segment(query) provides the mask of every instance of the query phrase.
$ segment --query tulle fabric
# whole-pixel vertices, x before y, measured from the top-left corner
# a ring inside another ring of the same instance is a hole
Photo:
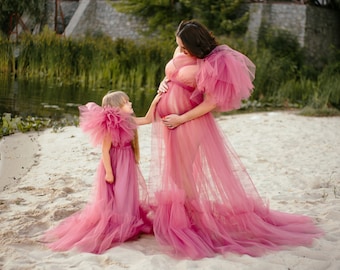
[[[89,134],[90,140],[93,146],[97,146],[101,144],[106,134],[109,132],[112,138],[112,142],[113,146],[121,145],[125,145],[132,141],[134,135],[134,131],[137,127],[135,123],[132,120],[130,115],[122,111],[118,108],[106,107],[104,108],[100,106],[93,102],[90,102],[85,105],[79,107],[79,111],[80,115],[79,118],[80,122],[79,125],[83,132]]]
[[[108,108],[104,109],[94,103],[90,103],[85,106],[80,106],[80,125],[83,130],[91,135],[93,144],[99,144],[105,134],[111,134],[113,144],[110,150],[111,164],[113,171],[115,180],[113,184],[105,182],[105,169],[102,161],[99,163],[95,177],[96,181],[91,198],[84,208],[63,220],[55,227],[46,232],[42,238],[48,247],[57,251],[63,251],[75,248],[80,251],[95,253],[102,253],[108,249],[121,243],[137,237],[142,233],[152,233],[152,226],[147,216],[148,207],[146,203],[147,195],[145,183],[139,168],[135,162],[133,151],[130,143],[134,135],[135,124],[132,123],[129,115],[122,114],[119,110]]]
[[[214,101],[217,105],[217,111],[221,111],[224,112],[240,108],[242,100],[249,98],[254,87],[252,82],[255,77],[255,65],[244,55],[239,52],[232,49],[226,45],[221,45],[214,50],[211,55],[199,61],[200,68],[196,78],[197,84],[197,91],[203,93],[211,95]]]
[[[211,113],[185,123],[174,129],[168,129],[161,123],[161,118],[171,113],[181,114],[193,108],[207,93],[219,102],[219,109],[226,110],[239,107],[242,99],[251,94],[253,75],[244,64],[245,57],[234,51],[219,47],[203,61],[181,54],[169,62],[166,67],[166,75],[170,81],[167,93],[163,95],[157,107],[155,119],[153,126],[152,155],[149,188],[153,196],[150,200],[153,210],[153,228],[156,239],[170,255],[195,259],[233,252],[258,256],[269,250],[276,250],[285,246],[308,245],[312,244],[313,239],[323,234],[315,225],[310,217],[274,211],[262,200],[246,170],[227,139],[217,125]],[[231,85],[223,90],[222,85]],[[204,80],[201,76],[208,76]],[[217,93],[213,92],[217,86]],[[243,60],[238,64],[239,59]],[[222,93],[227,91],[232,93]]]

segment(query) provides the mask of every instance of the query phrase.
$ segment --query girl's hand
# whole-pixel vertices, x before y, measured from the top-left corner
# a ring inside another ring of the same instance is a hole
[[[165,116],[162,120],[163,124],[170,129],[173,129],[184,123],[182,120],[181,116],[176,114],[172,114]]]
[[[157,93],[166,93],[168,89],[168,85],[167,84],[169,80],[165,77],[160,84],[158,88]]]
[[[111,184],[114,182],[114,178],[112,173],[106,173],[105,177],[105,181]]]

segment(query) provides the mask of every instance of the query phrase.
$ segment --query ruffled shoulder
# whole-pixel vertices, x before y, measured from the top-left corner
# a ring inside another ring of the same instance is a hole
[[[82,131],[90,135],[91,142],[95,146],[102,144],[104,138],[106,134],[110,134],[112,138],[112,144],[115,146],[120,145],[124,145],[133,140],[134,135],[134,131],[137,127],[133,121],[130,115],[123,112],[116,108],[112,108],[108,107],[104,108],[92,102],[90,102],[85,105],[79,106],[80,118],[80,127]]]
[[[197,91],[208,94],[211,96],[216,103],[218,111],[228,111],[240,108],[242,99],[248,99],[252,92],[254,87],[252,83],[255,77],[255,65],[246,56],[239,52],[232,49],[225,45],[220,45],[213,50],[212,53],[205,58],[199,61],[199,70],[196,76],[197,86]]]

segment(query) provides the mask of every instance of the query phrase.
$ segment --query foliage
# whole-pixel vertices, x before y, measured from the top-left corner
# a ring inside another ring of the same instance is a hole
[[[186,5],[181,4],[181,1],[151,0],[142,1],[136,0],[129,0],[127,1],[121,1],[117,2],[112,0],[112,4],[118,11],[136,15],[137,16],[145,19],[149,28],[145,34],[153,33],[155,32],[162,33],[166,33],[162,36],[169,36],[169,32],[172,36],[177,24],[184,18],[192,18],[193,15],[191,10],[186,7]]]
[[[248,13],[242,9],[242,0],[206,0],[202,1],[174,0],[170,1],[160,0],[146,0],[142,1],[138,0],[127,0],[123,1],[112,1],[112,5],[119,11],[132,14],[143,18],[147,21],[149,28],[149,33],[154,33],[155,31],[166,37],[173,36],[174,31],[181,20],[198,19],[203,23],[217,35],[222,34],[228,34],[235,33],[240,34],[245,32],[248,19]]]
[[[0,120],[0,138],[13,134],[17,132],[23,132],[23,133],[31,131],[41,131],[47,128],[52,128],[53,132],[57,132],[65,126],[75,125],[76,127],[79,123],[79,120],[77,116],[72,120],[63,119],[59,120],[55,120],[47,119],[39,117],[33,117],[29,116],[24,119],[21,117],[13,117],[8,113],[4,113]]]
[[[9,24],[11,17],[11,15],[16,14],[23,15],[24,11],[31,15],[33,19],[37,22],[41,23],[43,21],[44,15],[45,10],[46,0],[31,0],[27,1],[17,0],[1,0],[0,11],[0,27],[2,32],[7,34],[11,29],[9,29]]]
[[[322,72],[318,77],[318,81],[320,84],[320,92],[325,100],[324,104],[328,106],[333,106],[340,110],[340,60],[339,62],[340,56],[340,50],[335,50],[331,55],[329,64],[325,66]],[[332,59],[338,59],[337,61],[333,61]]]
[[[259,42],[258,46],[261,48],[268,48],[274,56],[279,57],[277,58],[285,57],[290,59],[294,59],[297,65],[300,65],[303,60],[302,49],[301,49],[296,37],[289,32],[284,30],[267,27],[262,26],[260,30],[259,36],[258,38]],[[266,24],[261,24],[264,25]]]
[[[0,34],[0,72],[4,72],[9,73],[13,71],[14,67],[13,50],[13,46],[5,36]]]
[[[38,119],[32,118],[34,117],[29,117],[23,121],[22,121],[21,117],[14,117],[13,119],[9,113],[5,113],[2,117],[1,122],[1,130],[0,137],[7,135],[13,134],[17,131],[26,132],[31,130],[35,130],[36,131],[41,130],[42,127],[45,127],[49,125],[49,120]]]
[[[190,8],[192,8],[195,19],[196,18],[203,22],[209,29],[213,30],[216,35],[227,34],[241,34],[245,33],[249,16],[245,6],[242,6],[242,0],[217,0],[213,1],[209,0],[199,1],[192,1],[184,0],[183,2]]]
[[[255,81],[256,89],[253,98],[259,100],[270,97],[272,102],[276,102],[278,97],[282,99],[282,95],[280,88],[286,83],[299,77],[300,70],[303,60],[302,53],[298,43],[289,33],[282,31],[275,31],[269,28],[265,29],[261,28],[260,32],[257,52],[254,59],[257,68]]]
[[[148,104],[153,96],[158,85],[164,75],[164,66],[171,57],[176,42],[160,38],[149,38],[144,41],[135,41],[120,39],[113,41],[105,35],[89,36],[83,39],[76,39],[61,37],[46,28],[41,34],[35,36],[29,35],[23,36],[19,56],[15,60],[13,54],[14,47],[4,38],[0,39],[0,72],[8,74],[15,71],[17,76],[28,78],[41,78],[45,80],[53,80],[61,84],[78,82],[83,85],[88,85],[90,89],[125,90],[133,100],[140,100],[140,104],[135,105],[147,108],[143,104]],[[320,71],[316,70],[305,62],[302,51],[297,42],[286,33],[272,30],[267,30],[262,33],[261,40],[257,47],[243,39],[229,36],[218,36],[220,42],[225,43],[248,56],[255,64],[257,68],[254,84],[255,90],[250,100],[244,103],[242,109],[250,110],[255,109],[291,107],[304,108],[304,114],[323,115],[336,115],[340,108],[340,73],[339,50],[334,50],[329,58],[329,63]],[[3,115],[1,122],[0,137],[19,131],[40,130],[51,126],[56,131],[66,123],[56,123],[50,119],[10,117],[10,115]]]
[[[329,62],[321,71],[309,65],[304,60],[303,53],[296,40],[283,31],[276,31],[272,29],[262,32],[258,46],[253,58],[257,68],[256,72],[255,89],[252,99],[264,104],[272,103],[274,107],[282,105],[289,107],[294,106],[309,108],[307,113],[311,113],[311,108],[314,109],[314,115],[334,115],[336,111],[340,109],[340,62],[335,59],[339,59],[340,52],[336,50],[330,54]]]
[[[332,1],[332,5],[333,9],[335,9],[340,10],[340,0],[332,0],[331,3]]]
[[[307,116],[312,116],[317,117],[315,116],[321,117],[340,116],[340,111],[336,109],[332,108],[315,108],[309,105],[305,107],[299,112],[300,115]]]
[[[329,9],[338,10],[340,10],[340,0],[329,0],[326,5],[319,4],[324,2],[320,1],[315,1],[311,2],[312,5],[325,7]]]
[[[165,60],[164,56],[171,57],[164,48],[162,41],[156,39],[151,42],[137,44],[136,42],[130,40],[118,39],[113,41],[107,36],[94,37],[88,36],[84,39],[78,40],[60,37],[53,32],[45,28],[43,32],[36,36],[28,35],[22,38],[21,47],[21,53],[18,59],[18,68],[17,72],[26,76],[40,76],[61,79],[66,80],[71,79],[83,82],[90,82],[94,84],[106,81],[110,81],[113,87],[123,86],[119,82],[121,76],[139,70],[142,74],[142,80],[139,86],[154,87],[155,82],[162,67],[160,63]],[[158,70],[154,72],[155,80],[146,77],[147,72],[150,76],[148,67],[159,66]],[[143,84],[149,80],[149,85]]]
[[[146,102],[153,96],[164,74],[164,67],[167,60],[171,58],[175,43],[156,38],[145,41],[135,41],[123,39],[113,40],[109,37],[104,35],[88,36],[82,39],[66,38],[58,35],[46,27],[40,34],[36,35],[27,34],[22,36],[20,45],[13,45],[6,39],[0,39],[0,72],[14,74],[23,78],[39,78],[60,84],[77,83],[92,89],[125,90],[131,97],[139,97]],[[12,51],[16,48],[20,51],[19,56],[15,58]],[[136,105],[142,107],[144,104]]]

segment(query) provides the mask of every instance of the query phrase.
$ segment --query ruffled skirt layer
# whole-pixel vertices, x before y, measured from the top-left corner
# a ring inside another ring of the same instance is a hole
[[[43,237],[43,241],[47,242],[47,246],[52,249],[58,251],[63,251],[75,248],[80,251],[94,253],[101,253],[112,247],[136,237],[142,233],[152,233],[152,227],[150,222],[147,217],[147,210],[144,208],[145,204],[140,196],[138,186],[143,179],[139,170],[135,163],[131,146],[123,148],[113,148],[110,153],[112,157],[112,166],[115,172],[115,180],[114,184],[110,184],[105,181],[105,170],[102,161],[99,165],[97,172],[96,186],[92,201],[87,204],[84,208],[64,220],[54,228],[46,232]]]
[[[155,138],[166,138],[163,140],[157,140],[153,142],[155,158],[151,166],[151,183],[161,180],[157,187],[152,187],[155,195],[152,200],[153,210],[153,227],[155,236],[169,254],[195,259],[233,252],[254,256],[258,256],[269,250],[276,250],[287,246],[310,245],[313,239],[322,235],[322,231],[315,226],[312,219],[305,216],[285,213],[271,210],[262,200],[240,160],[216,124],[212,114],[207,115],[186,123],[174,129],[166,129],[161,122],[156,122],[153,127]]]

